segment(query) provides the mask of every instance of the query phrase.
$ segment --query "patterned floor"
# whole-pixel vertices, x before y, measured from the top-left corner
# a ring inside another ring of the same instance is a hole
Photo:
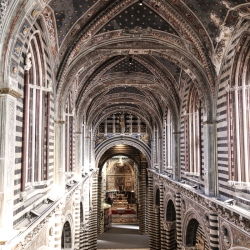
[[[149,250],[149,240],[148,235],[140,235],[138,231],[139,231],[139,226],[134,224],[129,225],[127,224],[112,224],[112,228],[109,231],[98,236],[97,247],[98,250],[122,250],[120,249],[133,250],[137,249],[140,250]]]

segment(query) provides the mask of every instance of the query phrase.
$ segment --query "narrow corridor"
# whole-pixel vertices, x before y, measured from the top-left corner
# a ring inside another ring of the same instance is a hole
[[[102,250],[107,249],[111,250],[130,249],[149,250],[149,240],[148,235],[140,235],[139,232],[139,227],[138,225],[118,224],[112,224],[112,228],[109,231],[102,234],[98,236],[97,247],[98,250]]]

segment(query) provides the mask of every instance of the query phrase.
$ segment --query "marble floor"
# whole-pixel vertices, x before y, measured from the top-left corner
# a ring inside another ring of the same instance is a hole
[[[97,249],[100,250],[122,250],[120,249],[133,250],[137,249],[140,250],[149,250],[149,240],[148,235],[140,235],[138,231],[139,231],[139,226],[134,224],[129,225],[127,224],[112,224],[112,228],[109,231],[102,234],[98,236],[97,245]]]

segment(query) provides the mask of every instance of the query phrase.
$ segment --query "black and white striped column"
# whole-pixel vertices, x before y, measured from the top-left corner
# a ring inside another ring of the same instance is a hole
[[[147,196],[146,183],[146,165],[144,164],[148,164],[142,162],[141,165],[141,173],[139,183],[139,203],[140,207],[139,214],[139,225],[141,235],[146,233],[146,200]]]
[[[54,235],[55,239],[54,237],[54,249],[62,250],[61,249],[61,242],[62,226],[62,220],[61,222],[62,214],[62,210],[61,206],[58,206],[55,213],[55,222],[54,233],[55,231]]]
[[[98,220],[97,231],[98,229],[97,233],[100,234],[102,233],[102,229],[101,222],[102,219],[100,215],[101,215],[102,209],[102,204],[103,200],[102,193],[102,176],[98,176],[98,205],[97,209],[98,213],[97,212],[98,216]]]
[[[211,250],[219,250],[219,234],[218,232],[219,228],[218,215],[212,211],[209,214],[209,218],[210,234],[210,246]]]
[[[81,221],[80,226],[80,236],[79,249],[84,249],[84,225]]]
[[[182,228],[181,223],[182,219],[181,210],[181,195],[180,193],[176,193],[175,197],[176,213],[176,224],[177,240],[177,249],[180,250],[182,249]]]
[[[90,189],[89,184],[89,180],[86,180],[84,184],[84,191],[83,195],[84,199],[83,204],[83,214],[84,212],[83,218],[84,216],[83,221],[81,229],[82,233],[81,244],[81,250],[89,250],[89,229],[88,231],[89,223],[90,214],[89,207],[89,202],[90,204],[89,195]]]
[[[153,190],[153,176],[149,171],[148,173],[148,208],[147,212],[148,222],[148,227],[149,239],[150,249],[155,249],[155,238],[154,221],[154,210],[153,210],[154,205]]]
[[[92,201],[90,214],[89,221],[89,249],[97,249],[97,206],[98,200],[97,202],[98,196],[98,172],[96,173],[94,173],[92,177]]]
[[[74,245],[75,249],[80,249],[80,191],[78,188],[75,192],[74,197],[74,210],[75,220],[75,243]]]
[[[164,207],[164,193],[163,182],[160,182],[159,188],[160,190],[160,226],[161,236],[160,234],[161,240],[161,250],[167,250],[166,241],[167,237],[166,239],[166,230],[164,228],[163,224],[165,220],[164,216],[165,212]]]
[[[172,221],[174,222],[168,222],[166,223],[167,227],[166,234],[166,248],[163,249],[171,250],[175,250],[176,248],[176,221]]]

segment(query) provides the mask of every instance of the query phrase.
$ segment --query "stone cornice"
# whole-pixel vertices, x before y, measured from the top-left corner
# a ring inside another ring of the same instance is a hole
[[[9,88],[0,88],[0,95],[4,95],[7,94],[13,96],[15,98],[19,98],[23,95],[22,94],[13,89]]]

